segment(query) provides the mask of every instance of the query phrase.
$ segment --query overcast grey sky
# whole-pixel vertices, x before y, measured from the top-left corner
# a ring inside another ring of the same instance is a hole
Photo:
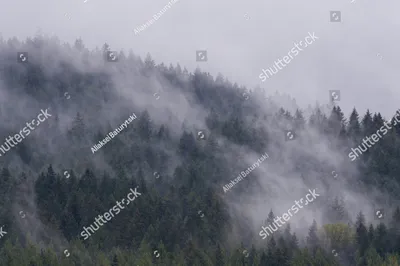
[[[328,101],[328,90],[341,90],[341,102],[346,118],[354,105],[363,114],[368,107],[374,112],[380,111],[387,119],[397,110],[400,91],[394,74],[399,71],[399,54],[398,47],[400,19],[397,14],[400,3],[394,0],[377,1],[373,0],[328,0],[309,0],[299,1],[291,0],[209,1],[179,0],[152,25],[136,36],[133,30],[150,19],[167,4],[166,0],[120,0],[114,1],[94,0],[45,0],[16,0],[3,2],[0,12],[1,33],[4,39],[14,36],[24,39],[35,34],[39,29],[45,34],[55,34],[63,41],[73,42],[80,36],[88,48],[99,47],[106,42],[110,44],[112,50],[132,49],[135,54],[145,56],[148,51],[158,63],[179,63],[192,72],[196,66],[215,75],[220,72],[232,81],[252,88],[258,84],[268,91],[288,92],[303,107],[316,101],[323,103]],[[290,51],[294,42],[305,38],[309,32],[314,32],[319,39],[306,48],[283,69],[263,83],[259,78],[261,68],[267,68]],[[208,50],[208,62],[196,62],[195,50]],[[342,23],[330,23],[330,10],[341,11]]]

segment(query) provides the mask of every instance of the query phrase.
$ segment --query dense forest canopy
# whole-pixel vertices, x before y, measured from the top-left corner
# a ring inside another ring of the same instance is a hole
[[[400,126],[397,122],[397,113],[386,119],[379,113],[358,114],[355,108],[347,116],[341,111],[340,102],[331,101],[302,111],[291,97],[277,93],[270,94],[259,87],[252,89],[234,84],[221,75],[214,77],[198,69],[190,74],[184,66],[157,64],[149,54],[144,60],[132,53],[116,52],[106,43],[100,49],[88,50],[80,38],[72,46],[57,39],[39,36],[22,41],[15,38],[0,41],[0,113],[2,120],[0,134],[4,141],[0,149],[1,170],[0,175],[0,265],[101,265],[187,265],[191,266],[210,265],[305,266],[316,265],[400,265],[400,214],[399,203],[400,167]],[[260,233],[263,227],[275,224],[280,215],[286,221],[263,238]],[[366,146],[365,138],[377,134],[381,137],[371,145]],[[312,200],[305,195],[313,190],[319,194]],[[309,201],[300,207],[296,202],[303,198]],[[281,108],[282,101],[290,104],[290,108]],[[109,60],[111,51],[117,60]]]

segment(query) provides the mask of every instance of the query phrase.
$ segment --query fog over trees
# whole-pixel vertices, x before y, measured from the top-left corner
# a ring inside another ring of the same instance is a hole
[[[386,118],[375,109],[359,114],[356,109],[345,115],[339,101],[311,102],[308,109],[301,109],[290,96],[278,92],[268,93],[262,87],[249,88],[227,79],[221,74],[213,76],[198,68],[192,74],[182,65],[168,65],[154,60],[150,54],[142,58],[129,51],[117,51],[105,42],[95,49],[87,49],[81,38],[71,44],[61,42],[58,38],[39,35],[23,40],[16,39],[0,39],[0,147],[0,219],[0,265],[81,265],[106,266],[129,265],[248,266],[399,265],[400,259],[400,165],[400,124],[396,120],[396,113]],[[281,227],[264,239],[260,236],[261,227],[271,224],[314,188],[320,196],[304,206]],[[354,160],[348,155],[366,139],[381,130],[386,125],[390,126],[386,133]],[[10,136],[18,134],[46,108],[51,116],[38,124],[21,140],[11,146]],[[114,216],[85,239],[81,233],[108,211]],[[116,212],[111,209],[128,196],[135,188],[142,194]],[[227,191],[223,187],[250,168],[249,173]],[[93,153],[91,149],[117,129],[117,133]],[[266,153],[270,156],[256,165],[260,157]],[[138,117],[126,123],[133,113]]]

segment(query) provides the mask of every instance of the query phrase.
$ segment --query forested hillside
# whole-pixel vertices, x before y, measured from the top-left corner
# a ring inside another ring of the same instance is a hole
[[[79,265],[108,266],[126,265],[251,266],[399,265],[400,261],[400,125],[393,116],[385,118],[376,110],[360,114],[355,109],[349,114],[342,113],[340,102],[310,103],[313,107],[302,111],[289,96],[278,94],[270,88],[246,88],[226,79],[221,75],[214,77],[198,69],[190,74],[184,66],[157,64],[149,55],[143,60],[132,52],[119,52],[110,60],[111,47],[105,43],[100,49],[88,50],[81,39],[71,45],[62,43],[55,37],[37,36],[23,41],[14,39],[0,41],[0,134],[1,138],[0,209],[0,265],[31,266]],[[275,217],[284,213],[298,200],[314,189],[319,193],[318,197],[302,206],[284,225],[263,239],[260,233],[263,226],[276,222]],[[369,136],[380,130],[386,124],[392,128],[353,161],[349,154]],[[24,130],[36,115],[40,121],[27,135]],[[50,115],[43,122],[38,115],[46,109]],[[16,144],[9,139],[16,134],[24,136]],[[281,102],[290,103],[290,107],[282,107]]]

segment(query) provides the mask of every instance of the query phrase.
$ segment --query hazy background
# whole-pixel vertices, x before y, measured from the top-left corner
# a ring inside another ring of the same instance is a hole
[[[167,5],[167,1],[112,1],[40,0],[32,2],[15,0],[2,5],[0,13],[0,32],[5,39],[16,37],[22,40],[37,33],[55,35],[63,41],[73,44],[76,39],[81,37],[87,48],[99,48],[107,42],[112,50],[132,51],[143,59],[149,52],[157,63],[178,64],[193,72],[197,66],[215,76],[220,72],[232,82],[247,86],[251,89],[259,85],[271,94],[277,91],[290,94],[303,109],[317,102],[328,103],[328,90],[341,90],[341,100],[339,104],[347,118],[354,105],[362,117],[368,107],[373,112],[380,112],[388,119],[398,110],[395,72],[398,68],[396,51],[399,19],[395,13],[400,6],[394,0],[379,4],[372,0],[338,1],[249,1],[207,1],[180,0],[174,4],[154,23],[136,36],[133,30],[146,22]],[[325,216],[321,210],[327,198],[345,194],[346,206],[353,217],[361,210],[372,218],[375,199],[384,196],[378,191],[363,193],[355,190],[356,186],[345,186],[347,180],[356,181],[357,166],[349,161],[346,153],[331,148],[327,139],[316,132],[310,131],[309,142],[295,142],[286,144],[282,157],[282,146],[270,145],[267,152],[271,157],[253,172],[251,193],[235,201],[236,192],[244,183],[239,183],[225,199],[230,205],[233,214],[241,212],[244,217],[250,217],[249,223],[257,234],[261,224],[273,206],[275,215],[282,215],[298,200],[314,188],[323,196],[291,220],[299,228],[307,228],[314,217],[320,223]],[[143,80],[119,73],[113,76],[118,92],[128,103],[118,103],[118,107],[129,107],[133,102],[137,113],[147,109],[156,124],[167,123],[180,137],[182,120],[186,118],[198,128],[205,128],[204,119],[207,113],[202,106],[193,105],[189,97],[185,98],[178,92],[168,89],[157,102],[149,91],[157,91],[163,88],[164,82],[157,80]],[[239,155],[243,158],[231,176],[226,176],[226,183],[218,184],[222,194],[222,187],[257,160],[261,155],[223,139],[217,140],[225,144],[222,149],[227,162],[234,162]],[[320,38],[298,54],[289,65],[263,83],[259,78],[261,69],[270,67],[277,60],[288,54],[294,43],[305,39],[310,31]],[[80,108],[79,98],[74,96],[68,103],[73,113],[81,110],[88,121],[107,122],[119,126],[127,116],[112,104],[102,105],[101,112],[88,111]],[[328,173],[311,169],[303,179],[299,179],[299,170],[295,168],[297,159],[295,155],[301,153],[312,161],[321,162]],[[59,162],[66,169],[72,168],[75,157],[67,157],[62,149],[54,147],[54,151],[43,149],[50,157],[62,150]],[[106,165],[105,160],[100,153],[93,156],[89,148],[94,144],[90,139],[85,153],[99,165]],[[282,139],[282,130],[267,124],[260,124],[274,139]],[[22,104],[20,95],[7,95],[2,93],[1,101]],[[330,23],[330,11],[342,11],[342,23]],[[208,50],[208,62],[196,62],[196,50]],[[175,124],[168,119],[167,109],[180,118]],[[68,126],[73,118],[71,113],[59,118]],[[333,179],[329,173],[336,170],[344,178]],[[170,170],[174,170],[180,159],[171,155],[173,163]],[[299,220],[306,217],[308,221],[304,227]],[[260,106],[267,108],[262,99],[258,98]],[[21,117],[27,112],[21,107]],[[121,134],[121,141],[128,137]],[[238,236],[244,232],[238,229]],[[253,101],[248,101],[249,105],[253,106]],[[265,191],[271,192],[267,198]],[[54,139],[43,141],[51,143]]]
[[[397,108],[398,91],[395,82],[395,71],[399,71],[398,36],[400,19],[396,13],[400,5],[394,1],[357,0],[353,3],[344,0],[326,1],[309,0],[303,1],[279,1],[263,0],[241,1],[179,0],[148,28],[136,35],[133,30],[150,19],[169,2],[164,0],[144,1],[122,1],[89,0],[85,3],[77,0],[38,0],[34,1],[16,0],[2,3],[0,14],[1,33],[4,39],[14,36],[24,39],[40,31],[44,34],[56,35],[63,41],[72,43],[81,36],[87,48],[99,47],[106,42],[111,45],[111,50],[130,49],[143,58],[148,51],[158,63],[178,63],[192,72],[197,66],[215,76],[219,72],[232,81],[252,88],[259,84],[268,91],[288,92],[302,108],[317,101],[325,104],[328,100],[328,90],[341,90],[341,107],[347,117],[354,105],[362,115],[368,107],[374,112],[380,111],[386,118],[391,117]],[[289,65],[263,83],[258,77],[262,68],[270,67],[274,61],[285,56],[293,46],[293,42],[303,40],[309,32],[314,32],[319,39],[300,53]],[[208,50],[208,62],[195,62],[195,50]],[[330,10],[342,11],[342,23],[330,23]]]

